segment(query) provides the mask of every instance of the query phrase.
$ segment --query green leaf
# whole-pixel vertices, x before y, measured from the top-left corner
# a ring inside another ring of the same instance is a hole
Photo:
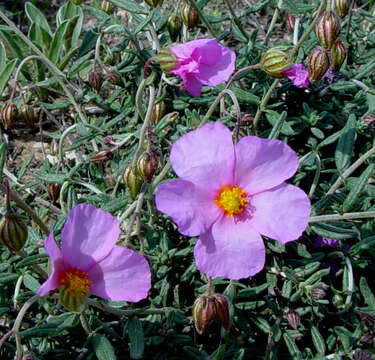
[[[362,294],[367,305],[368,305],[375,310],[375,297],[368,285],[367,281],[365,277],[361,277],[360,280],[360,288],[361,294]]]
[[[326,350],[325,342],[323,337],[315,326],[312,326],[311,330],[311,334],[314,345],[319,355],[324,355]]]
[[[100,334],[96,334],[92,339],[93,349],[94,347],[95,355],[97,356],[98,360],[116,360],[117,358],[115,354],[114,349],[110,342],[109,341],[104,335]]]
[[[302,360],[302,355],[296,344],[294,339],[291,336],[290,337],[286,331],[283,335],[284,340],[291,356],[292,356],[292,359],[295,359]]]
[[[319,223],[321,222],[311,225],[311,229],[318,235],[329,238],[334,239],[342,240],[343,239],[353,238],[357,237],[357,232],[351,229],[352,228],[347,228],[348,224],[349,223],[341,222]]]
[[[356,183],[356,186],[353,186],[351,190],[345,200],[343,206],[343,210],[344,212],[348,212],[352,207],[355,202],[358,198],[358,197],[365,188],[374,171],[374,164],[370,164],[367,168],[361,175]]]
[[[134,316],[128,320],[127,326],[129,338],[130,340],[130,357],[133,359],[141,359],[143,358],[144,348],[144,336],[141,322],[140,322],[139,318]]]
[[[50,35],[52,34],[48,22],[45,17],[43,13],[36,7],[32,4],[32,3],[28,2],[25,5],[25,12],[31,23],[33,23],[33,22],[37,24],[42,28],[46,30]]]
[[[70,21],[66,20],[59,25],[52,39],[51,45],[49,51],[48,58],[56,65],[60,57],[60,52],[62,48],[64,45],[64,38]]]
[[[317,6],[313,5],[308,5],[301,2],[298,2],[294,0],[284,0],[282,6],[281,5],[281,10],[287,11],[293,15],[300,15],[307,11],[313,10]]]
[[[149,11],[146,10],[143,6],[139,5],[134,1],[130,0],[108,0],[109,2],[122,9],[132,13],[148,15]]]
[[[25,274],[23,278],[23,282],[26,288],[27,288],[35,293],[37,293],[37,292],[40,287],[40,283],[34,277],[29,274]]]
[[[246,91],[234,86],[232,86],[232,90],[235,95],[236,96],[238,101],[241,102],[255,105],[259,105],[260,100],[259,97],[253,94],[248,91]]]
[[[0,73],[3,70],[6,64],[7,59],[5,47],[3,43],[4,42],[0,42]]]
[[[14,59],[6,65],[0,73],[0,94],[1,96],[3,92],[7,85],[15,67],[17,61],[18,60]]]
[[[352,156],[356,133],[356,119],[354,114],[351,114],[343,130],[343,132],[338,142],[335,153],[335,161],[337,169],[341,174],[350,164],[350,160]]]
[[[5,142],[1,142],[0,145],[0,184],[4,183],[3,182],[3,171],[7,155]]]

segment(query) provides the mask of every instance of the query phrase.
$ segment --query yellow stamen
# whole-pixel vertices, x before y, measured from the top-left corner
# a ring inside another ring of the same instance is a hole
[[[70,269],[66,270],[59,274],[59,286],[65,286],[67,291],[72,295],[81,297],[87,294],[92,283],[91,281],[87,279],[87,273],[75,268]]]
[[[226,216],[231,217],[234,215],[240,214],[242,212],[246,209],[248,202],[248,198],[247,200],[248,195],[245,191],[238,186],[224,185],[218,192],[218,194],[215,199],[215,203],[219,208],[223,209]]]

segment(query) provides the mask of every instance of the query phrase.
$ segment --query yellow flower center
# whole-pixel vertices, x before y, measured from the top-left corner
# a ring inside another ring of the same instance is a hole
[[[240,214],[242,212],[246,209],[248,202],[248,198],[247,200],[248,194],[238,186],[223,185],[218,192],[218,194],[215,199],[215,203],[219,208],[223,209],[226,216],[231,217],[234,215]]]
[[[87,294],[92,283],[91,281],[87,279],[87,273],[75,268],[71,268],[60,273],[59,278],[59,286],[65,286],[67,291],[73,296],[81,297]]]

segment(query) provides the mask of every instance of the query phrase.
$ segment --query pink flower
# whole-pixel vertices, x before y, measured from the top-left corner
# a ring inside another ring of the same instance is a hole
[[[216,39],[200,39],[170,47],[178,62],[176,66],[170,70],[170,72],[181,77],[185,88],[191,95],[196,96],[200,95],[202,86],[205,85],[213,87],[223,82],[227,81],[234,70],[236,56],[233,51],[217,43]]]
[[[159,186],[156,196],[156,205],[158,210],[172,217],[181,233],[188,236],[200,236],[195,246],[194,252],[196,265],[202,272],[214,277],[224,277],[232,279],[246,278],[255,274],[262,270],[265,260],[265,249],[261,235],[274,239],[283,244],[298,238],[306,228],[310,213],[310,201],[304,192],[298,188],[283,182],[295,174],[298,167],[298,158],[291,148],[279,140],[268,140],[253,136],[243,137],[234,147],[229,129],[217,121],[213,124],[208,124],[183,136],[172,145],[170,159],[173,169],[180,178]]]
[[[78,302],[84,298],[88,292],[108,300],[136,302],[147,297],[151,285],[150,281],[151,275],[148,263],[144,257],[137,252],[121,246],[115,246],[121,232],[118,220],[107,212],[86,204],[81,204],[74,207],[69,213],[61,234],[61,249],[57,246],[52,231],[45,241],[45,249],[51,261],[51,272],[48,279],[41,286],[37,294],[43,296],[50,291],[63,287],[60,291],[60,301],[62,291]]]
[[[296,87],[303,88],[307,88],[309,85],[308,72],[305,68],[303,64],[293,64],[290,68],[284,71],[283,74],[289,78]]]

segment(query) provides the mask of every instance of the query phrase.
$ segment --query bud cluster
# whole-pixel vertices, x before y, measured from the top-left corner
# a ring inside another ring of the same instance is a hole
[[[182,22],[186,26],[189,31],[193,31],[197,24],[199,19],[199,15],[196,9],[189,4],[188,3],[184,3],[179,13],[177,8],[176,11],[172,12],[167,21],[167,29],[171,39],[173,43],[178,39],[182,26]]]
[[[18,109],[16,105],[10,101],[4,105],[1,112],[2,124],[5,130],[12,128],[12,126],[18,115],[23,123],[27,126],[31,128],[34,126],[36,121],[37,121],[37,117],[32,106],[27,104],[23,105]]]
[[[192,308],[193,318],[196,330],[199,334],[203,334],[209,325],[215,320],[219,321],[222,326],[228,331],[230,326],[229,304],[227,299],[224,295],[216,294],[212,296],[201,295],[197,298],[194,303]]]

